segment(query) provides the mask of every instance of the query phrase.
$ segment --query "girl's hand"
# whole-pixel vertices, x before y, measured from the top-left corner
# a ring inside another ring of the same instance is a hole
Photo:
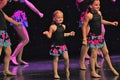
[[[70,34],[70,36],[75,36],[75,32],[73,31],[71,31]]]
[[[118,26],[118,22],[116,21],[115,21],[111,23],[115,26]]]
[[[23,23],[19,22],[15,25],[18,26],[22,26],[22,24]]]
[[[49,33],[48,31],[44,31],[43,34],[45,35]]]
[[[83,39],[82,43],[83,45],[87,45],[87,39]]]

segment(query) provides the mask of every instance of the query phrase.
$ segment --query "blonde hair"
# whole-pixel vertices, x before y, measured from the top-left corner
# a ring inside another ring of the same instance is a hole
[[[64,13],[60,10],[55,10],[53,13],[53,19],[56,15],[56,14],[60,13]]]

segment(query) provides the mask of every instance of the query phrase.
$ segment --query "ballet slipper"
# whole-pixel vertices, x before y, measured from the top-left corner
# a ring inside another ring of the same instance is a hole
[[[60,76],[58,75],[54,75],[54,79],[60,79]]]
[[[94,78],[100,78],[101,76],[95,72],[91,72],[91,76]]]
[[[111,70],[114,74],[114,75],[119,76],[119,74],[113,67]]]
[[[11,56],[10,59],[14,65],[19,65],[16,59],[16,57]]]
[[[66,78],[69,79],[70,77],[70,71],[68,69],[66,72]]]
[[[8,72],[3,71],[3,75],[6,76],[16,76],[16,74],[12,73],[13,72],[7,71]]]
[[[84,63],[80,63],[80,70],[86,70],[87,69]]]
[[[29,63],[25,61],[21,60],[23,61],[19,61],[19,64],[22,65],[28,65]]]

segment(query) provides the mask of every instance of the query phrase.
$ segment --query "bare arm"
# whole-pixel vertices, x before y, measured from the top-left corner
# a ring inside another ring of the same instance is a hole
[[[27,0],[25,0],[25,4],[33,11],[37,14],[38,14],[41,18],[45,15],[39,11],[32,3]]]
[[[102,23],[106,25],[110,25],[117,26],[118,24],[118,22],[116,21],[113,22],[107,21],[103,19],[102,18]]]
[[[105,20],[102,18],[101,20],[102,24],[109,25],[117,26],[118,24],[118,22],[116,21],[112,22]],[[102,13],[99,11],[98,13],[102,16]]]
[[[17,22],[10,17],[8,16],[2,11],[6,20],[9,22],[13,23],[14,25],[19,26],[22,24],[18,22]]]
[[[49,38],[53,37],[52,36],[52,33],[56,30],[56,26],[55,25],[51,25],[49,29],[49,31],[44,31],[43,34],[47,36]]]
[[[83,23],[82,30],[83,40],[82,44],[85,44],[86,46],[87,42],[87,29],[89,20],[91,15],[89,14],[88,13],[85,17],[85,19]]]
[[[74,31],[70,31],[72,32],[64,33],[64,37],[73,36],[75,36],[75,32]]]

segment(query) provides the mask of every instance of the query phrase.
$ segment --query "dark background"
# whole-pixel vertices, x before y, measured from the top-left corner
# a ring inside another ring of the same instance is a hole
[[[65,23],[67,27],[66,32],[73,30],[76,32],[76,36],[74,37],[72,37],[66,38],[66,43],[68,47],[69,53],[70,58],[79,58],[80,54],[81,40],[81,28],[78,27],[79,16],[79,12],[78,12],[75,4],[75,0],[28,0],[31,2],[42,12],[45,14],[44,18],[40,19],[38,15],[28,8],[26,8],[26,12],[28,17],[29,26],[28,31],[30,37],[30,41],[28,45],[24,48],[23,58],[26,60],[45,60],[53,58],[49,56],[49,53],[50,41],[47,37],[42,34],[43,31],[48,30],[51,23],[52,18],[52,14],[54,10],[59,9],[63,11],[64,15],[64,23]],[[110,55],[119,55],[120,53],[120,25],[117,26],[119,27],[107,26],[109,25],[105,26],[106,32],[105,37],[106,41],[109,51]],[[115,3],[111,2],[111,0],[101,0],[101,9],[103,16],[104,19],[111,21],[118,21],[120,24],[120,0],[116,0],[118,1]],[[8,32],[11,38],[12,44],[12,51],[16,47],[19,41],[19,38],[16,33],[14,29],[8,25]],[[5,13],[9,15],[10,14],[6,11],[10,8],[6,6],[3,10],[5,11]]]

